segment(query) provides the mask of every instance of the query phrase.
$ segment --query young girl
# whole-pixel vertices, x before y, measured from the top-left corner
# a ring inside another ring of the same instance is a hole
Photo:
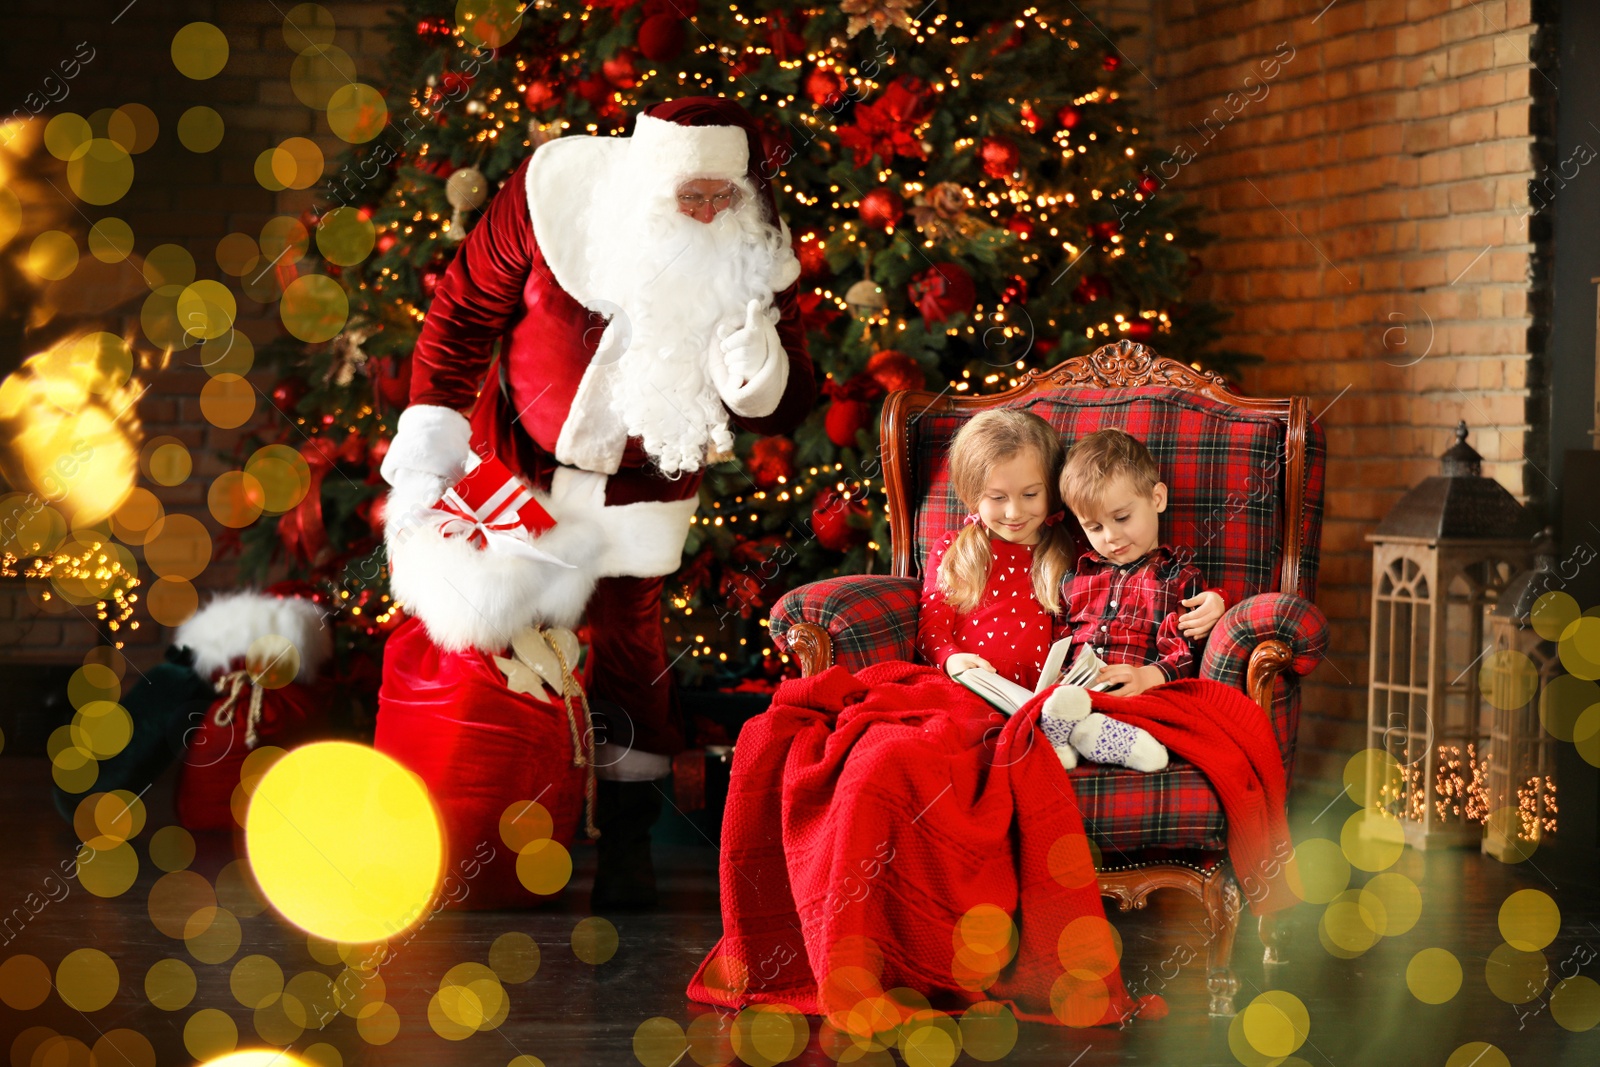
[[[1063,451],[1058,433],[1041,417],[1012,408],[982,412],[964,424],[951,446],[950,468],[953,491],[969,513],[961,530],[948,532],[935,543],[927,564],[919,614],[917,652],[952,676],[972,666],[989,669],[1031,690],[1036,682],[1051,644],[1072,632],[1063,608],[1062,586],[1072,573],[1078,553],[1064,520],[1059,485]],[[1197,608],[1179,618],[1184,634],[1202,638],[1223,612],[1220,597],[1207,597]],[[1076,761],[1069,745],[1056,745],[1061,761],[1071,767]]]

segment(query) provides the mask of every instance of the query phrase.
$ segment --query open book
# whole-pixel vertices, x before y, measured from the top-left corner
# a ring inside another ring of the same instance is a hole
[[[1083,645],[1070,667],[1062,671],[1072,640],[1069,636],[1058,641],[1052,646],[1035,687],[1032,691],[993,672],[982,668],[969,668],[954,676],[957,681],[1007,714],[1012,714],[1036,694],[1057,683],[1075,685],[1098,691],[1110,688],[1110,683],[1094,683],[1100,671],[1106,665],[1089,645]]]

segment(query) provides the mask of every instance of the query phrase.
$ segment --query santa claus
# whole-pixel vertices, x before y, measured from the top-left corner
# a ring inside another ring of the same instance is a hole
[[[593,897],[595,907],[650,906],[656,898],[647,837],[662,796],[658,783],[684,745],[661,620],[662,582],[679,567],[705,465],[731,457],[734,427],[764,434],[788,432],[811,410],[816,393],[794,286],[800,270],[763,165],[757,128],[742,107],[724,98],[684,98],[652,106],[639,115],[631,137],[571,137],[543,144],[506,180],[439,283],[413,355],[412,392],[381,470],[391,487],[387,529],[394,592],[443,649],[504,650],[513,632],[531,624],[575,626],[586,608],[592,635],[592,703],[597,721],[599,863]],[[531,542],[541,555],[490,552],[450,532],[433,505],[473,462],[474,456],[492,455],[528,480],[557,524]]]

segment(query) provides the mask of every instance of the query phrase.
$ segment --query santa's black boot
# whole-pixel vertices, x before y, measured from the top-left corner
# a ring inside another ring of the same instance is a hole
[[[661,812],[660,781],[615,781],[602,779],[597,782],[596,826],[600,833],[597,842],[597,865],[591,897],[591,909],[595,912],[652,909],[658,904],[658,897],[651,851],[650,829]]]

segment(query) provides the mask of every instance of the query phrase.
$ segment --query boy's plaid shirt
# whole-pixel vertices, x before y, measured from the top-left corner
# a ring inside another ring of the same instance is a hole
[[[1198,568],[1179,559],[1167,545],[1161,545],[1140,559],[1120,566],[1091,551],[1082,552],[1069,588],[1067,626],[1077,645],[1088,643],[1105,662],[1158,666],[1166,681],[1197,676],[1199,652],[1178,630],[1178,617],[1189,610],[1180,603],[1207,589]]]

